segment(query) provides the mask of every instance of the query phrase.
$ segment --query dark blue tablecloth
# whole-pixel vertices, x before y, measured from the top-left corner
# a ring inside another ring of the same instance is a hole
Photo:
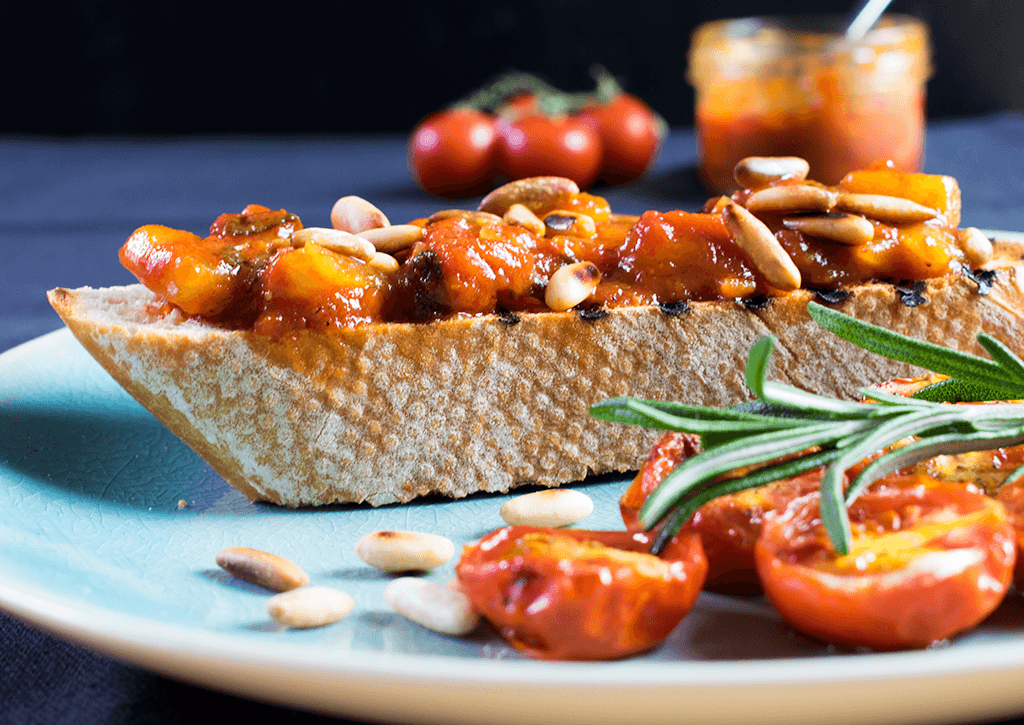
[[[454,204],[429,197],[413,184],[406,169],[403,137],[358,138],[127,139],[0,139],[0,352],[62,326],[44,298],[47,288],[123,284],[135,281],[117,262],[117,249],[136,227],[152,222],[202,233],[217,215],[255,203],[296,212],[307,225],[328,226],[330,206],[340,195],[356,194],[374,201],[395,223],[422,216],[443,207],[476,205],[474,200]],[[287,717],[289,722],[320,722],[323,718],[245,701],[180,684],[75,648],[0,614],[0,723],[195,723],[219,720],[227,713],[244,722],[260,716]],[[932,124],[928,130],[926,171],[956,176],[963,191],[963,225],[1024,232],[1024,116],[1006,114]],[[620,212],[678,208],[696,210],[708,198],[696,179],[694,135],[689,130],[673,131],[653,172],[638,184],[596,189]]]

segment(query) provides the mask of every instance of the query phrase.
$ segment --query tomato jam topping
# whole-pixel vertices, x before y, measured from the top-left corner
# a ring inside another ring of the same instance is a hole
[[[766,255],[750,249],[751,240],[773,239],[770,255],[787,255],[799,272],[802,287],[827,292],[873,280],[897,282],[957,274],[973,263],[964,230],[958,230],[961,197],[954,178],[905,172],[881,166],[849,174],[833,188],[795,178],[768,179],[763,186],[710,200],[701,213],[648,211],[640,217],[614,214],[604,198],[584,193],[544,193],[551,185],[529,188],[504,216],[488,212],[446,212],[394,228],[391,241],[380,242],[387,226],[356,235],[334,229],[305,229],[295,214],[256,205],[216,218],[207,237],[152,224],[136,230],[120,250],[121,262],[164,301],[163,307],[225,327],[249,329],[278,338],[303,328],[318,331],[384,322],[422,322],[450,317],[549,310],[545,293],[556,271],[570,264],[591,263],[601,274],[598,282],[580,292],[579,309],[658,305],[663,309],[699,300],[755,301],[779,294],[761,271]],[[729,228],[722,213],[733,205],[748,206],[747,220],[759,229]],[[830,224],[848,224],[854,216],[853,234],[830,231]]]

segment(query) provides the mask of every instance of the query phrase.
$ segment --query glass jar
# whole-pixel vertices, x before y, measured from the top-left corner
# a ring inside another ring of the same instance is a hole
[[[906,16],[884,16],[860,43],[850,44],[842,35],[847,17],[827,16],[763,17],[723,20],[704,24],[695,30],[689,55],[688,79],[695,90],[695,114],[699,171],[706,186],[714,192],[728,192],[736,187],[732,173],[735,163],[746,156],[803,156],[810,164],[810,178],[830,185],[839,181],[847,172],[888,160],[902,170],[919,171],[923,161],[925,125],[925,84],[931,74],[928,28],[922,21]]]

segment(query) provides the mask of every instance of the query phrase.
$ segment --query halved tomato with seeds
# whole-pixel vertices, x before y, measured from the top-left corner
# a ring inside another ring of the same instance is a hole
[[[699,532],[709,565],[705,588],[712,591],[739,594],[758,593],[761,589],[754,560],[754,546],[759,536],[765,518],[774,512],[784,510],[793,499],[819,489],[823,468],[737,493],[720,496],[700,507],[684,530]],[[638,519],[639,512],[646,499],[677,465],[700,451],[699,437],[692,434],[669,432],[659,438],[644,465],[619,502],[621,515],[629,531],[644,531]]]
[[[628,531],[644,531],[638,520],[639,512],[647,498],[660,484],[676,465],[700,452],[699,436],[687,433],[670,432],[662,434],[656,442],[643,466],[619,501],[620,512]]]
[[[848,506],[854,540],[849,555],[836,553],[820,520],[818,494],[809,494],[794,501],[783,514],[767,519],[755,548],[758,573],[770,602],[795,629],[825,642],[883,650],[923,647],[976,626],[998,606],[1008,589],[1014,567],[1016,547],[1014,532],[1004,507],[972,486],[939,482],[922,476],[895,476],[879,482]]]
[[[483,538],[477,545],[467,546],[455,570],[460,584],[474,606],[510,644],[534,658],[591,660],[621,658],[655,648],[667,637],[696,602],[708,568],[698,535],[685,532],[673,538],[658,556],[650,554],[651,536],[639,533],[561,529],[519,526],[502,528]]]
[[[1014,583],[1019,589],[1024,587],[1024,533],[1024,478],[1020,478],[1001,486],[995,497],[1006,509],[1011,524],[1015,531],[1018,549],[1014,572]],[[1017,454],[1018,466],[1021,462],[1020,455],[1024,451],[1024,447],[1018,446],[1008,450]]]

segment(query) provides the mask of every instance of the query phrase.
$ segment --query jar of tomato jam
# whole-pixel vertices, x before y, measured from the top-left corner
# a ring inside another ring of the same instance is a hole
[[[821,16],[767,17],[721,20],[702,25],[694,32],[689,57],[688,80],[694,88],[699,171],[704,182],[715,193],[735,189],[732,171],[735,163],[746,156],[801,156],[810,163],[810,178],[833,185],[848,172],[885,160],[906,171],[919,171],[923,162],[925,121],[925,85],[931,73],[928,27],[921,21],[907,16],[884,16],[860,42],[849,43],[842,33],[847,17]]]

